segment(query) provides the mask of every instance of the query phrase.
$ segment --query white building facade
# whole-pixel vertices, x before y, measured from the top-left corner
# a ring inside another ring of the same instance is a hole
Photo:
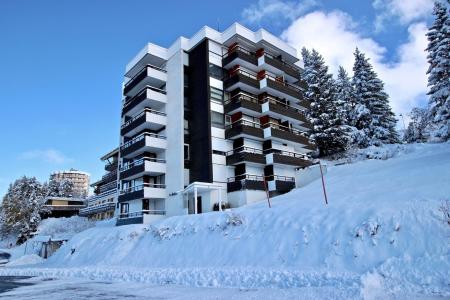
[[[301,78],[301,65],[296,50],[265,30],[254,32],[236,23],[222,33],[205,26],[190,39],[181,37],[167,49],[150,43],[127,65],[123,89],[122,121],[119,154],[119,192],[117,209],[118,225],[138,223],[148,223],[170,216],[219,210],[223,207],[235,207],[266,199],[270,196],[285,193],[295,187],[296,170],[311,164],[308,154],[316,148],[305,136],[310,127],[305,118],[305,111],[310,105],[301,95],[305,85]]]

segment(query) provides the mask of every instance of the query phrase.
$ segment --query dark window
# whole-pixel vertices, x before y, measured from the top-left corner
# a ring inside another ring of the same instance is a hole
[[[214,64],[209,64],[209,72],[210,76],[217,79],[222,80],[223,76],[223,69],[220,67]]]
[[[186,144],[184,146],[184,160],[189,160],[190,156],[189,155],[189,146],[190,145]]]
[[[214,111],[211,111],[211,125],[214,127],[218,128],[222,128],[223,129],[225,127],[224,122],[225,124],[224,118],[224,114],[219,113]]]
[[[129,204],[127,203],[121,203],[121,207],[120,210],[121,214],[127,214],[129,211]]]

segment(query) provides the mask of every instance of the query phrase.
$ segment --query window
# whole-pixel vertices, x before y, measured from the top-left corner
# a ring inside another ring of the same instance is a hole
[[[184,144],[184,160],[188,160],[190,159],[189,152],[189,146],[188,144]]]
[[[189,124],[188,120],[185,119],[184,122],[184,134],[187,135],[189,134]]]
[[[209,64],[209,72],[210,76],[217,79],[222,80],[223,76],[223,69],[220,67],[214,64]]]
[[[224,94],[222,90],[212,87],[210,87],[210,99],[213,101],[222,103],[223,102]]]
[[[127,214],[129,211],[129,204],[127,203],[121,203],[120,212],[122,214]]]
[[[225,115],[225,125],[227,126],[231,124],[232,123],[231,118],[231,116],[227,115]]]
[[[214,111],[211,111],[211,125],[214,127],[218,128],[222,128],[223,129],[225,127],[224,122],[224,114],[219,113]]]

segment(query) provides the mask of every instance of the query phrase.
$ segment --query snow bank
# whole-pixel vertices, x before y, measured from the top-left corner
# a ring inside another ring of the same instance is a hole
[[[402,294],[450,296],[449,227],[443,220],[439,208],[441,201],[450,198],[450,143],[429,145],[403,145],[390,160],[365,160],[350,164],[329,167],[326,181],[329,205],[324,205],[321,184],[318,180],[305,187],[272,199],[272,209],[268,208],[265,202],[225,212],[214,212],[200,215],[174,217],[160,221],[152,226],[132,225],[115,228],[107,227],[95,227],[76,235],[46,262],[35,269],[3,269],[0,274],[11,274],[15,272],[34,275],[83,277],[130,281],[146,281],[160,284],[166,282],[198,286],[290,287],[309,286],[328,286],[341,289],[361,289],[361,297],[367,298]]]
[[[37,232],[41,235],[49,235],[53,237],[63,235],[69,237],[69,238],[76,234],[89,228],[95,226],[95,221],[89,221],[87,218],[76,216],[66,218],[50,218],[42,220],[38,228]]]
[[[5,265],[8,267],[19,266],[25,265],[29,265],[41,263],[45,260],[43,258],[35,254],[31,254],[29,255],[25,255],[21,256],[17,259],[12,261]]]

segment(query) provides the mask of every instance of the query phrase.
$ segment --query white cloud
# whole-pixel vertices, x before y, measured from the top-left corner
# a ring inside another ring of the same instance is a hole
[[[404,25],[409,24],[414,21],[422,20],[430,15],[433,8],[433,0],[373,0],[373,6],[378,12],[375,19],[375,30],[378,31],[384,30],[386,23],[394,18]]]
[[[39,160],[47,163],[58,164],[62,164],[66,163],[73,162],[73,159],[67,157],[62,153],[59,151],[52,149],[48,149],[46,150],[33,150],[25,152],[19,155],[19,159],[24,160]]]
[[[303,46],[316,49],[323,55],[332,72],[336,74],[337,66],[342,65],[351,73],[354,59],[353,53],[356,46],[370,58],[375,70],[379,76],[386,84],[385,88],[390,97],[391,105],[396,113],[408,113],[412,107],[418,104],[419,100],[424,98],[427,89],[426,85],[427,79],[425,74],[427,66],[425,49],[426,45],[425,33],[426,29],[425,23],[410,24],[408,41],[397,48],[397,62],[387,63],[385,56],[387,50],[373,39],[361,36],[357,31],[357,26],[350,16],[340,11],[335,11],[328,13],[316,11],[296,19],[283,33],[281,37],[294,46],[300,51]]]
[[[292,21],[299,16],[318,4],[316,0],[291,1],[273,0],[260,0],[255,4],[253,4],[247,8],[243,10],[242,16],[243,16],[245,22],[255,24],[260,23],[264,19],[272,22],[274,21],[287,20]]]

